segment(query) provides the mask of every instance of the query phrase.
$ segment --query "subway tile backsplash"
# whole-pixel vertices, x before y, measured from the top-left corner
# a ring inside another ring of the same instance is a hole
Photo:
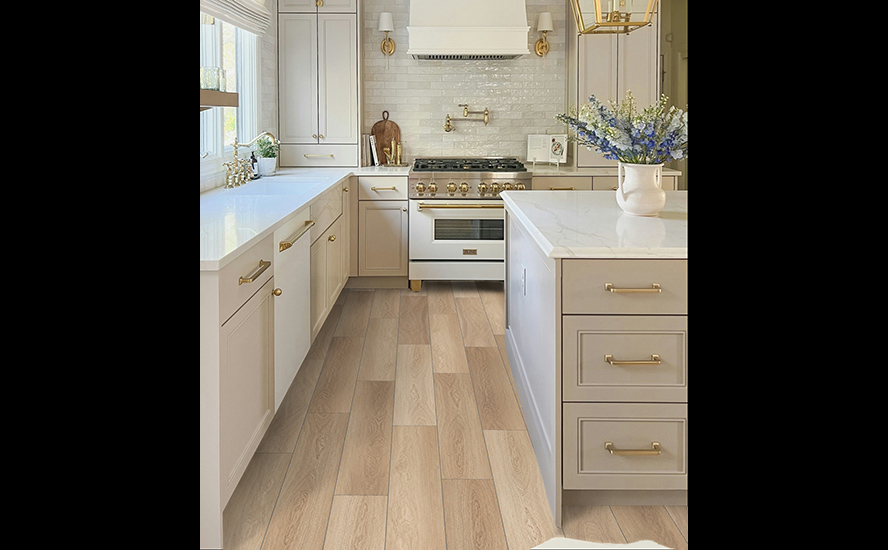
[[[564,132],[564,126],[553,118],[566,110],[566,53],[565,49],[566,3],[562,0],[527,0],[529,54],[514,60],[492,61],[445,61],[415,60],[408,55],[408,0],[364,0],[363,5],[363,132],[368,134],[385,110],[389,111],[389,119],[399,125],[407,160],[420,156],[526,156],[526,138],[528,134]],[[534,45],[541,35],[536,30],[538,14],[545,11],[552,12],[556,30],[548,36],[552,51],[541,59],[533,53]],[[387,62],[379,47],[384,35],[376,30],[380,12],[392,12],[396,30],[390,34],[397,44],[396,53]],[[461,104],[467,104],[474,111],[490,110],[490,123],[464,121]],[[447,114],[452,116],[455,131],[446,134],[443,129]]]

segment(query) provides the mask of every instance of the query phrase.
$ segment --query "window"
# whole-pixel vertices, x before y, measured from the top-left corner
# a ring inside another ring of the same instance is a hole
[[[224,91],[239,93],[238,108],[213,108],[200,113],[200,139],[201,177],[214,175],[223,170],[222,162],[231,158],[233,141],[246,142],[258,135],[258,41],[256,35],[225,22],[201,13],[200,24],[200,66],[221,67],[224,71]]]

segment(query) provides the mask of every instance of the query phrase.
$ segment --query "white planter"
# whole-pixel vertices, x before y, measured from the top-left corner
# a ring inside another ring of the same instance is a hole
[[[277,158],[268,158],[262,157],[257,159],[258,163],[259,175],[262,176],[272,176],[276,173],[276,168]]]
[[[629,164],[619,163],[619,186],[616,192],[616,201],[625,213],[636,216],[657,216],[666,203],[666,194],[662,187],[662,176],[663,164],[650,165],[646,164]]]

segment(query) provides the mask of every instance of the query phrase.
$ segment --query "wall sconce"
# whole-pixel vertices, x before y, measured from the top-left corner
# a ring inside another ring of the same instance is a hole
[[[642,27],[651,25],[653,16],[656,11],[658,0],[569,0],[573,10],[579,34],[627,34]]]
[[[551,12],[543,12],[539,14],[537,30],[542,33],[542,38],[538,40],[535,47],[536,56],[543,57],[549,54],[550,46],[547,37],[547,32],[554,32],[553,20]]]
[[[384,12],[380,14],[378,26],[378,32],[385,32],[386,37],[381,44],[381,50],[384,55],[390,56],[395,52],[396,46],[394,41],[389,36],[389,32],[394,31],[394,28],[392,14],[388,12]]]

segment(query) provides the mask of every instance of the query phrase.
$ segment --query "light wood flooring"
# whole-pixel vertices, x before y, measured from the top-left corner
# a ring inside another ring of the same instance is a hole
[[[504,299],[502,283],[430,282],[420,294],[404,290],[345,290],[333,309],[224,514],[225,550],[337,550],[341,549],[406,550],[506,549],[527,550],[557,535],[607,544],[651,540],[670,548],[688,549],[688,507],[566,507],[563,531],[555,527],[511,377],[504,341]]]

